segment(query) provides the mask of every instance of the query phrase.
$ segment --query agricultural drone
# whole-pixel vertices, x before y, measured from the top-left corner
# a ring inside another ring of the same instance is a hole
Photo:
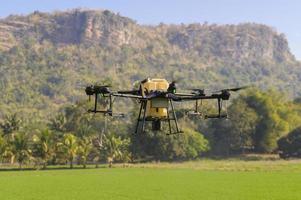
[[[178,122],[174,106],[173,101],[177,102],[194,101],[195,103],[195,109],[188,113],[195,115],[202,116],[205,118],[227,118],[228,116],[226,111],[222,113],[223,101],[229,100],[230,96],[230,92],[236,92],[247,87],[242,87],[218,90],[207,95],[203,89],[193,89],[188,93],[177,93],[176,81],[169,82],[164,79],[152,79],[148,78],[140,82],[139,89],[135,90],[119,91],[114,91],[110,89],[110,86],[106,85],[95,85],[87,86],[85,90],[86,93],[89,97],[94,96],[94,108],[87,111],[94,113],[101,113],[108,116],[122,116],[124,115],[113,112],[113,98],[128,98],[137,99],[140,104],[139,112],[135,129],[135,133],[144,132],[146,122],[151,122],[153,131],[161,130],[161,122],[168,122],[169,130],[169,134],[173,134],[180,133]],[[199,102],[201,106],[203,100],[217,100],[217,114],[213,115],[207,115],[199,111]],[[99,98],[104,98],[108,99],[108,108],[102,110],[98,110]],[[174,124],[175,131],[172,131],[172,120]]]

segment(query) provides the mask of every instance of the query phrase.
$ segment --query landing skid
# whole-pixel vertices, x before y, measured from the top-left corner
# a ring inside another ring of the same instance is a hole
[[[147,101],[142,99],[136,126],[135,130],[135,134],[136,134],[141,131],[141,132],[145,132],[145,125],[147,121],[153,121],[153,122],[157,120],[163,121],[167,121],[168,123],[169,129],[169,133],[166,134],[169,135],[176,134],[184,132],[179,129],[177,117],[174,108],[173,103],[171,99],[169,99],[169,105],[171,106],[167,108],[167,118],[161,119],[152,118],[146,117],[146,109]],[[172,125],[171,123],[173,121],[176,129],[173,133],[172,129]],[[170,116],[170,108],[171,107],[172,116]],[[140,124],[141,126],[140,130],[139,131]]]

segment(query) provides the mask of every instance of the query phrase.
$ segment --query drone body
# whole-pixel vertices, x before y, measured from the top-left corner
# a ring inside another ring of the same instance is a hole
[[[162,119],[167,118],[168,100],[168,99],[160,97],[156,97],[146,101],[146,117],[149,118],[155,118]],[[169,83],[164,79],[147,79],[145,82],[141,83],[142,93],[143,96],[145,96],[151,92],[157,91],[162,92],[167,92],[168,86],[169,88]]]
[[[148,78],[140,82],[139,90],[115,91],[111,91],[108,86],[103,86],[95,85],[86,87],[85,93],[89,96],[94,95],[94,109],[88,111],[95,113],[102,113],[106,115],[113,116],[117,114],[113,110],[113,98],[119,97],[122,98],[133,98],[138,100],[140,104],[139,112],[135,132],[136,133],[140,132],[139,127],[144,133],[146,122],[152,122],[152,130],[156,131],[161,129],[161,122],[168,121],[169,134],[179,133],[181,132],[178,125],[177,118],[174,106],[173,101],[179,102],[188,101],[195,101],[195,109],[191,112],[195,115],[203,116],[206,118],[226,118],[227,114],[222,112],[222,102],[229,100],[231,91],[237,91],[246,87],[226,89],[220,90],[208,95],[204,93],[204,89],[194,89],[189,93],[177,93],[176,83],[174,81],[169,84],[167,80],[155,78],[153,79]],[[218,114],[214,115],[203,115],[203,113],[198,112],[198,102],[203,100],[217,100]],[[109,107],[105,110],[98,110],[97,108],[99,97],[104,98],[109,98]],[[174,128],[172,128],[172,122],[174,122]]]
[[[161,130],[161,121],[168,121],[169,129],[169,134],[182,132],[179,129],[173,105],[171,99],[165,97],[167,93],[170,85],[166,79],[156,79],[158,78],[153,79],[147,78],[140,83],[140,89],[142,96],[149,98],[145,101],[141,101],[141,104],[135,132],[137,133],[140,123],[142,123],[142,131],[144,131],[144,126],[146,121],[152,121],[152,130],[155,131]],[[172,132],[171,121],[174,121],[176,130],[175,132]],[[172,112],[172,118],[170,115],[170,108]]]

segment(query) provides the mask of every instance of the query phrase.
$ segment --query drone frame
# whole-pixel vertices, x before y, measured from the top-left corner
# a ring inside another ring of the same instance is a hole
[[[203,90],[197,90],[202,92],[194,93],[176,93],[175,90],[165,92],[159,91],[155,91],[145,96],[142,96],[140,90],[122,91],[115,91],[113,92],[108,89],[108,86],[87,86],[86,89],[86,93],[89,97],[94,94],[94,110],[88,110],[88,112],[101,113],[105,115],[114,116],[124,117],[124,113],[113,113],[113,97],[118,97],[133,98],[139,100],[140,106],[139,113],[137,119],[135,130],[135,134],[138,134],[140,131],[145,132],[145,126],[147,121],[151,121],[156,122],[157,120],[159,124],[153,123],[153,127],[157,126],[160,128],[153,128],[153,130],[160,130],[161,121],[168,121],[169,132],[167,135],[182,133],[179,127],[178,121],[173,103],[173,101],[177,102],[188,101],[195,101],[195,108],[192,114],[201,116],[204,114],[198,110],[199,104],[198,105],[200,99],[202,107],[202,101],[205,100],[216,99],[217,103],[218,113],[215,115],[206,115],[202,116],[206,119],[211,118],[228,118],[227,107],[225,108],[226,112],[225,114],[222,113],[223,107],[223,102],[229,100],[231,91],[238,91],[247,87],[233,88],[216,91],[220,93],[214,93],[210,95],[205,95]],[[156,98],[163,98],[167,99],[168,106],[164,108],[168,109],[167,110],[167,117],[161,118],[152,117],[146,116],[147,111],[147,107],[148,101]],[[104,98],[109,98],[109,108],[105,110],[98,110],[97,106],[100,95]],[[172,121],[174,122],[175,132],[173,132]],[[142,127],[139,129],[140,125]]]

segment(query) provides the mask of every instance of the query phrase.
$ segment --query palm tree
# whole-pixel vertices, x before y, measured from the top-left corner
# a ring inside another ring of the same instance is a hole
[[[36,156],[42,160],[43,168],[44,169],[46,169],[47,164],[54,154],[54,145],[53,136],[52,132],[47,129],[43,130],[33,136],[34,148],[34,152]]]
[[[63,148],[63,150],[70,164],[70,168],[73,168],[73,161],[76,156],[78,150],[77,139],[73,134],[69,133],[64,135],[63,142],[62,141],[61,145]]]
[[[91,136],[92,133],[93,135],[93,130],[91,125],[86,124],[82,124],[81,127],[80,125],[76,133],[77,137],[78,137],[82,138]]]
[[[124,160],[130,156],[130,153],[129,155],[127,149],[129,142],[129,140],[123,140],[119,137],[116,137],[112,134],[107,134],[109,135],[104,135],[104,152],[106,156],[108,164],[109,162],[109,167],[112,167],[113,162],[116,160]]]
[[[81,139],[80,139],[78,143],[79,147],[78,145],[78,154],[80,158],[81,163],[83,164],[83,168],[86,168],[86,165],[87,159],[93,148],[92,142],[90,138],[85,137]]]
[[[13,164],[15,160],[15,156],[13,150],[13,143],[15,136],[16,132],[13,132],[9,134],[3,134],[1,137],[0,141],[1,145],[0,144],[1,151],[0,149],[1,153],[2,160],[6,160],[10,162],[10,164]]]
[[[29,147],[29,140],[26,134],[24,133],[20,133],[20,132],[14,135],[14,139],[12,141],[12,152],[14,155],[19,164],[19,168],[21,169],[22,168],[22,164],[26,161],[31,158],[31,151]]]
[[[50,120],[49,126],[52,131],[61,132],[67,131],[66,130],[65,126],[66,124],[66,119],[64,114],[63,113],[59,113],[58,115]]]
[[[4,138],[4,143],[2,145],[2,160],[5,159],[5,160],[9,160],[10,163],[13,164],[15,159],[15,154],[14,156],[13,148],[11,140],[8,141],[7,138]]]
[[[0,134],[0,162],[2,162],[2,158],[3,159],[6,147],[6,142],[2,136]]]
[[[91,139],[93,147],[92,149],[93,159],[94,163],[95,161],[95,167],[97,168],[99,167],[99,163],[104,156],[103,153],[104,146],[103,143],[103,138],[101,134],[101,137],[94,137]]]
[[[16,113],[11,115],[6,115],[3,123],[0,124],[1,129],[3,130],[3,134],[6,135],[8,135],[14,132],[19,130],[22,122],[21,121],[18,117]]]

